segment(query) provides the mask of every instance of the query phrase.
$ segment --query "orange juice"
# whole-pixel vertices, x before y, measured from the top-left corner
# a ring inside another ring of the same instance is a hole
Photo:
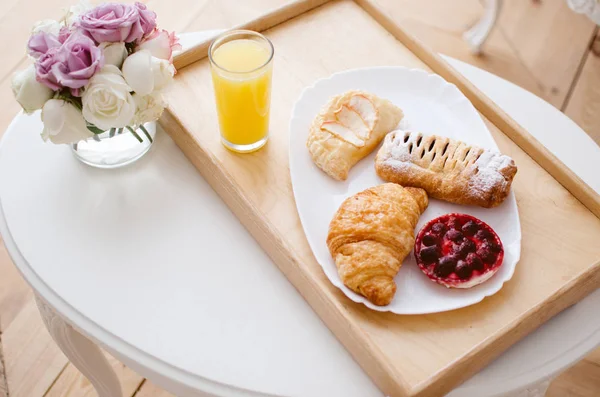
[[[272,67],[272,47],[268,40],[255,32],[247,32],[235,40],[227,35],[223,38],[231,40],[220,43],[218,38],[210,49],[212,76],[220,128],[223,144],[229,149],[240,152],[250,152],[258,149],[265,144],[268,136]],[[258,39],[253,35],[259,35]]]

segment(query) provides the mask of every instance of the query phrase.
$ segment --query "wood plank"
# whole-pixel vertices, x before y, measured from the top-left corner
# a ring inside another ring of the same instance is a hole
[[[98,395],[90,382],[89,382],[70,362],[48,391],[44,397],[94,397]],[[106,357],[113,368],[120,382],[124,397],[132,396],[143,382],[143,378],[132,370],[127,367],[112,356],[105,352]]]
[[[581,361],[559,376],[552,382],[548,391],[545,397],[597,397],[600,392],[600,364],[592,363],[586,359]]]
[[[177,397],[172,394],[159,387],[150,382],[151,381],[146,380],[140,389],[133,397]]]
[[[217,29],[228,29],[234,26],[239,25],[277,8],[296,0],[246,0],[242,2],[235,0],[228,0],[214,1],[207,1],[204,6],[185,27],[184,30],[190,32],[202,30]]]
[[[585,62],[580,75],[574,87],[573,92],[565,107],[565,114],[577,123],[596,143],[600,145],[600,35],[597,35]]]
[[[0,239],[0,274],[2,275],[0,278],[0,333],[7,329],[10,324],[19,313],[22,308],[33,296],[31,290],[19,272],[13,264],[8,255],[4,246]]]
[[[264,31],[282,23],[298,15],[306,12],[323,4],[330,0],[296,0],[296,1],[283,5],[256,18],[247,20],[250,22],[245,22],[235,26],[230,30],[245,30]],[[205,41],[177,55],[174,59],[174,65],[179,69],[208,56],[208,49],[211,41]]]
[[[429,68],[449,82],[455,84],[472,103],[479,112],[506,135],[540,165],[596,216],[600,218],[600,195],[589,186],[574,172],[564,164],[532,135],[518,124],[505,112],[461,74],[457,72],[432,50],[425,46],[416,38],[400,27],[394,19],[389,16],[385,8],[381,7],[377,1],[357,0],[370,14],[375,19],[410,50],[420,58]]]
[[[417,2],[406,0],[379,0],[378,2],[398,24],[427,45],[433,50],[466,62],[507,79],[540,96],[544,95],[543,91],[532,77],[532,73],[516,54],[511,42],[497,29],[492,30],[491,34],[485,45],[483,55],[475,55],[471,53],[467,44],[462,37],[464,32],[477,21],[483,11],[481,4],[478,0],[460,0],[449,2],[442,0],[429,0]],[[503,12],[508,12],[509,8],[505,7]]]
[[[25,44],[34,20],[41,18],[47,11],[51,15],[60,15],[60,7],[68,3],[68,0],[52,0],[36,6],[37,0],[7,0],[0,2],[0,36],[10,39],[0,41],[0,50],[3,54],[3,61],[0,65],[0,106],[3,110],[0,115],[0,138],[14,116],[20,109],[19,105],[14,101],[10,87],[10,78],[13,72],[25,64]],[[31,299],[31,293],[28,287],[12,263],[6,252],[4,245],[0,242],[0,302],[0,332],[6,329],[16,316],[27,300]]]
[[[570,83],[578,71],[581,61],[587,50],[588,42],[593,36],[596,25],[584,15],[574,13],[568,6],[567,1],[561,0],[527,1],[515,0],[506,0],[503,7],[506,12],[501,12],[498,24],[500,31],[510,43],[518,57],[531,73],[531,78],[539,84],[543,93],[542,98],[561,109],[570,87]]]
[[[6,372],[10,397],[22,397],[43,396],[66,365],[68,360],[54,342],[44,326],[36,305],[34,299],[30,299],[25,306],[3,334],[3,343]]]
[[[208,9],[214,8],[214,3],[220,3],[214,0],[177,0],[177,8],[186,12],[173,12],[173,3],[161,0],[149,0],[145,2],[151,10],[157,13],[157,23],[160,28],[172,31],[181,32],[190,32],[194,30],[189,29],[189,25],[198,19]],[[202,30],[215,29],[208,24],[207,26],[202,26],[196,30]],[[228,26],[223,24],[216,27],[221,28]],[[206,20],[210,23],[211,19]],[[219,21],[211,21],[218,23]]]
[[[4,358],[2,338],[2,334],[0,331],[0,397],[8,397],[8,387],[6,374],[4,362],[5,362]]]
[[[595,25],[583,15],[576,14],[570,10],[564,0],[548,0],[541,2],[514,0],[505,0],[497,24],[484,48],[483,56],[472,55],[462,36],[463,32],[481,16],[482,6],[478,0],[460,0],[449,2],[442,0],[413,1],[409,0],[378,0],[379,4],[388,11],[389,15],[410,33],[416,36],[435,51],[454,57],[489,71],[513,82],[543,98],[557,107],[561,107],[586,49],[587,43],[593,33]]]
[[[598,372],[599,376],[600,374],[600,347],[594,351],[587,356],[584,360],[585,360],[599,367]]]
[[[513,279],[499,293],[477,305],[457,311],[425,316],[399,316],[372,312],[360,305],[352,305],[328,281],[312,255],[297,217],[290,186],[287,155],[289,116],[293,104],[304,87],[338,70],[385,64],[428,69],[425,65],[370,18],[364,18],[361,10],[349,2],[337,2],[320,8],[266,32],[276,48],[270,143],[262,151],[246,156],[232,155],[220,145],[213,99],[207,92],[211,92],[210,74],[206,59],[180,71],[176,85],[170,94],[170,110],[163,119],[163,124],[184,152],[338,337],[384,391],[391,394],[430,395],[442,394],[562,308],[578,299],[598,283],[597,252],[587,246],[582,262],[570,260],[572,254],[562,249],[550,253],[544,248],[550,240],[567,248],[550,229],[552,224],[585,223],[586,233],[600,233],[600,222],[506,136],[493,128],[493,134],[501,150],[515,159],[521,170],[513,185],[520,208],[523,237],[522,261]],[[553,268],[542,281],[538,276],[541,269]],[[593,281],[580,272],[586,269],[597,276]],[[584,284],[583,290],[575,286],[576,277]],[[465,323],[470,325],[468,334],[464,332]]]

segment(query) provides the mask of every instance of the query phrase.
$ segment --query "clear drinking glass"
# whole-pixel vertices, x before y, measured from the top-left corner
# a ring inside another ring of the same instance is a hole
[[[274,49],[272,43],[265,37],[257,32],[244,30],[238,30],[224,33],[212,43],[209,49],[209,55],[222,143],[227,148],[236,152],[247,153],[260,149],[268,140],[270,105],[272,78],[272,73]]]

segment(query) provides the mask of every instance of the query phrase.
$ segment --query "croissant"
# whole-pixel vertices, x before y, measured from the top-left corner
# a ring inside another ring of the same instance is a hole
[[[386,183],[360,192],[346,199],[339,208],[330,223],[327,244],[330,252],[336,264],[340,278],[347,287],[366,298],[375,305],[384,306],[391,302],[396,292],[396,286],[394,279],[400,268],[404,259],[412,250],[415,242],[414,229],[420,216],[428,204],[427,194],[422,188],[406,188],[393,183]]]
[[[503,202],[509,194],[512,181],[517,171],[517,167],[511,158],[496,151],[488,150],[445,137],[398,130],[390,133],[385,137],[384,142],[377,155],[375,164],[376,172],[383,180],[407,186],[423,188],[431,197],[463,205],[475,205],[488,208],[497,206]]]

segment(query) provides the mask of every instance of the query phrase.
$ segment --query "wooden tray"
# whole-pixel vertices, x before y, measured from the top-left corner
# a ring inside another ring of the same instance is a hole
[[[385,15],[375,1],[296,1],[241,27],[265,32],[275,46],[270,142],[260,152],[239,156],[224,149],[220,142],[207,53],[207,42],[176,58],[179,71],[174,89],[169,93],[169,107],[161,120],[162,125],[200,172],[219,194],[313,308],[384,392],[392,396],[435,396],[444,394],[472,375],[514,343],[554,315],[581,299],[600,285],[600,219],[600,197],[480,92],[435,54],[426,49]],[[308,246],[295,208],[288,167],[288,127],[291,110],[303,88],[335,72],[347,69],[381,65],[399,65],[433,71],[458,86],[479,110],[503,153],[513,157],[520,168],[513,186],[518,201],[522,230],[522,256],[513,279],[497,294],[474,306],[450,312],[416,316],[403,316],[372,311],[360,304],[353,303],[328,281]]]

